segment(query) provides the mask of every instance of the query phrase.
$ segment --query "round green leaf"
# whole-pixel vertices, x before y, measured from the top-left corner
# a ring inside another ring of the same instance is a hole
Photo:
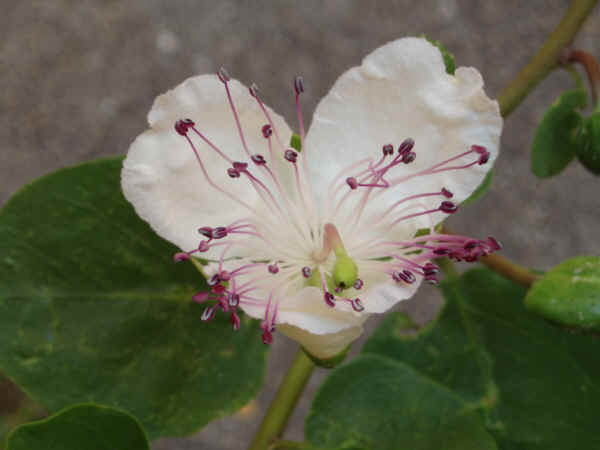
[[[600,175],[600,112],[595,112],[589,117],[585,119],[578,136],[577,141],[577,155],[579,160],[585,167],[596,175]]]
[[[149,446],[145,433],[139,422],[128,413],[112,408],[91,404],[83,404],[67,408],[46,419],[22,425],[13,431],[9,437],[6,450],[148,450]]]
[[[310,443],[321,448],[342,448],[434,450],[489,450],[497,448],[493,439],[485,430],[477,412],[469,409],[467,404],[458,396],[404,364],[385,357],[367,355],[360,357],[332,372],[315,397],[306,424],[306,435]]]
[[[154,234],[147,224],[139,219],[120,191],[121,157],[61,170],[38,180],[17,193],[0,212],[0,369],[37,401],[52,411],[77,403],[90,401],[126,409],[140,419],[151,437],[189,434],[210,421],[235,411],[253,398],[262,384],[267,349],[260,340],[258,323],[244,318],[240,332],[233,332],[228,318],[221,314],[208,324],[200,321],[203,306],[193,303],[191,295],[207,286],[191,262],[173,263],[172,256],[177,249]]]
[[[585,107],[587,100],[587,93],[581,89],[575,89],[563,93],[560,97],[546,112],[539,125],[532,145],[531,162],[531,170],[537,177],[542,178],[550,177],[559,173],[568,165],[575,155],[577,133],[582,122],[582,117],[574,109]]]
[[[408,336],[401,332],[407,322],[400,316],[390,314],[365,345],[363,353],[383,356],[408,365],[419,373],[454,393],[467,403],[469,410],[478,410],[484,419],[487,430],[496,438],[499,448],[513,450],[576,450],[600,447],[600,436],[597,431],[597,415],[600,402],[600,354],[598,350],[600,340],[597,336],[574,334],[551,324],[525,309],[522,302],[527,291],[486,269],[476,269],[441,283],[447,302],[437,319],[414,336]]]
[[[544,274],[542,278],[534,284],[525,299],[526,306],[546,318],[564,325],[585,329],[600,330],[600,257],[590,256],[583,256],[570,259],[560,264]]]

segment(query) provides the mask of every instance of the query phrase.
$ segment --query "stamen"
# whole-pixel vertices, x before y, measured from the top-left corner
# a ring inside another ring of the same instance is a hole
[[[177,133],[183,136],[186,136],[189,129],[190,128],[194,126],[194,122],[190,119],[184,119],[176,121],[174,127]]]
[[[364,311],[365,307],[364,306],[359,298],[355,298],[355,299],[350,300],[352,307],[356,312],[360,312]]]
[[[264,138],[268,138],[273,134],[273,130],[271,125],[269,124],[267,124],[263,126],[261,130]]]
[[[279,267],[278,269],[277,263],[272,264],[268,265],[268,271],[272,274],[277,274],[279,271]]]
[[[239,316],[234,312],[233,312],[230,317],[231,317],[231,321],[234,331],[239,331],[241,324],[241,322]]]
[[[196,294],[192,297],[192,298],[194,302],[199,303],[205,302],[209,297],[209,293],[207,292],[200,292]]]
[[[213,229],[210,227],[205,226],[198,229],[198,232],[202,235],[208,239],[212,239],[213,237]]]
[[[411,151],[415,145],[415,141],[411,138],[407,138],[402,142],[398,148],[398,153],[399,155],[403,155]]]
[[[228,235],[228,231],[226,227],[217,227],[212,230],[212,235],[213,239],[221,239],[227,236]]]
[[[254,154],[251,158],[253,162],[257,165],[261,166],[266,164],[266,160],[265,159],[262,155],[258,154]]]
[[[391,144],[387,144],[382,147],[382,152],[384,156],[388,156],[393,154],[394,150],[393,145]]]
[[[188,253],[182,252],[177,252],[179,253],[175,253],[173,257],[174,262],[179,262],[189,260],[190,256],[189,257]]]
[[[360,278],[357,278],[353,286],[355,288],[353,289],[359,290],[363,287],[364,283]]]
[[[207,322],[213,319],[216,313],[216,305],[210,307],[206,307],[201,316],[201,320],[204,322]]]
[[[297,160],[298,155],[296,151],[289,149],[287,149],[284,153],[284,158],[288,161],[294,164],[298,161]]]
[[[217,75],[220,81],[224,83],[225,84],[230,81],[230,77],[228,73],[224,67],[221,67],[218,71]]]
[[[458,210],[458,206],[454,203],[450,201],[443,201],[440,205],[440,210],[448,214],[453,214]]]
[[[303,267],[301,271],[303,276],[303,277],[308,279],[312,277],[312,270],[310,267],[307,266]]]

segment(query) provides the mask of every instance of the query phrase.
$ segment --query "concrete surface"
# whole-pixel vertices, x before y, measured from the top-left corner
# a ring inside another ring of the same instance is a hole
[[[426,34],[442,41],[455,55],[458,65],[473,65],[483,73],[489,95],[495,96],[538,49],[567,8],[568,0],[509,0],[379,1],[339,0],[267,1],[143,0],[131,1],[51,0],[31,1],[1,0],[0,27],[0,205],[23,184],[54,169],[108,155],[124,154],[134,137],[146,128],[145,118],[154,97],[193,74],[216,71],[221,65],[247,85],[256,80],[268,104],[288,118],[288,123],[295,123],[291,81],[296,74],[304,75],[306,91],[302,107],[309,118],[319,98],[325,94],[338,75],[376,47],[400,36]],[[545,269],[575,254],[599,254],[600,180],[574,164],[554,179],[539,182],[529,173],[529,151],[534,127],[545,109],[571,81],[564,73],[553,73],[507,121],[493,188],[484,200],[466,208],[450,220],[453,228],[479,236],[494,235],[505,244],[504,254],[526,265]],[[153,450],[214,449],[244,449],[294,354],[294,344],[278,335],[272,350],[265,387],[256,402],[234,417],[215,422],[193,437],[155,441]],[[440,301],[434,288],[424,289],[413,299],[400,306],[423,323],[432,317]],[[291,439],[303,439],[303,419],[324,372],[319,370],[311,381],[285,435]],[[578,46],[600,56],[600,12],[597,8],[576,41]]]

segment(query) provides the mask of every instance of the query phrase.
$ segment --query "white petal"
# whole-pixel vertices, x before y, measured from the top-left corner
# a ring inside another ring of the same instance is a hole
[[[405,300],[413,296],[422,282],[422,278],[419,276],[413,284],[397,283],[390,279],[387,275],[388,280],[373,284],[369,279],[370,283],[373,287],[361,295],[361,299],[367,313],[384,313],[400,301]]]
[[[412,179],[377,196],[377,201],[369,200],[370,214],[363,214],[367,218],[405,196],[439,191],[443,186],[452,191],[456,202],[460,202],[467,198],[483,179],[497,155],[502,122],[497,103],[486,96],[480,74],[474,68],[458,68],[454,77],[447,74],[439,50],[422,38],[404,38],[389,43],[377,49],[365,58],[361,66],[350,69],[338,79],[328,94],[317,106],[306,141],[306,146],[311,176],[317,195],[325,195],[330,178],[343,168],[367,156],[380,157],[382,145],[390,143],[396,147],[408,136],[415,140],[416,159],[412,164],[396,166],[388,174],[388,179],[415,173],[467,150],[474,144],[483,145],[491,152],[490,161],[485,165]],[[443,199],[430,196],[422,201],[427,208],[436,208]],[[411,229],[428,226],[428,218],[422,215]],[[475,160],[472,155],[452,165],[459,165]],[[348,215],[356,214],[353,204],[349,204]],[[435,223],[447,216],[437,212]],[[361,190],[357,189],[351,194],[358,195]]]
[[[224,226],[249,214],[248,210],[210,185],[204,176],[186,139],[176,133],[173,126],[178,119],[191,118],[201,132],[234,161],[249,161],[242,146],[233,116],[228,103],[223,84],[213,75],[203,75],[188,79],[174,89],[158,97],[148,117],[151,129],[145,132],[134,141],[123,164],[122,177],[122,186],[125,196],[134,206],[138,215],[148,222],[159,235],[186,251],[195,248],[201,239],[196,229],[202,226]],[[251,155],[258,152],[268,158],[267,144],[260,130],[267,121],[258,104],[241,83],[231,79],[229,85]],[[231,179],[227,174],[227,168],[231,166],[190,130],[189,135],[194,141],[209,175],[216,184],[231,193],[235,197],[254,207],[258,202],[258,197],[245,178]],[[291,135],[290,129],[282,118],[268,110],[283,141],[288,142]],[[213,257],[217,252],[211,252],[209,257]]]
[[[363,330],[362,326],[355,326],[347,328],[335,333],[327,334],[313,334],[301,328],[290,325],[282,325],[277,329],[290,338],[296,341],[312,355],[315,357],[324,359],[333,357],[339,354],[346,349],[346,347],[361,335]]]
[[[285,297],[279,305],[276,320],[276,325],[285,324],[293,325],[314,334],[329,334],[337,332],[346,328],[362,324],[368,316],[367,314],[354,312],[350,306],[341,301],[333,308],[326,305],[323,299],[322,291],[315,287],[304,287],[294,296],[290,289],[290,295]],[[251,316],[259,319],[263,317],[265,308],[258,306],[242,305],[244,311]]]

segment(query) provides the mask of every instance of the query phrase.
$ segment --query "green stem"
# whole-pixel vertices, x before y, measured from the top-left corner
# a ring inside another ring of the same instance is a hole
[[[560,53],[571,42],[585,20],[599,0],[574,0],[558,26],[546,41],[544,45],[534,57],[521,71],[510,84],[498,97],[501,113],[504,117],[508,116],[546,75],[559,64]]]
[[[266,450],[271,442],[276,438],[282,436],[289,418],[314,369],[315,365],[302,349],[299,349],[295,359],[284,378],[275,397],[265,415],[259,429],[248,450]]]

